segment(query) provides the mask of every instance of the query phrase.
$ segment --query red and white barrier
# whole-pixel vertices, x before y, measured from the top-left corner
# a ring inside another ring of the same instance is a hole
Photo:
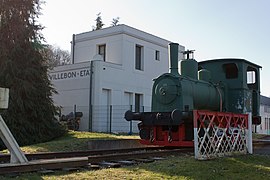
[[[237,153],[243,153],[241,154],[252,153],[252,141],[251,114],[239,114],[223,112],[215,112],[209,111],[195,110],[193,111],[194,129],[194,144],[195,158],[203,160],[222,156],[231,155]]]

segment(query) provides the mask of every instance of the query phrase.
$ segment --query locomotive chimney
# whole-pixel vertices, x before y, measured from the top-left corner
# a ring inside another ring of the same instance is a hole
[[[178,72],[178,48],[179,44],[177,43],[170,43],[168,47],[169,51],[169,73],[171,73],[177,76],[180,76]]]

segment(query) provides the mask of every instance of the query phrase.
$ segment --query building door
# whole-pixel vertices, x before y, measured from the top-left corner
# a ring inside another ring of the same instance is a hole
[[[124,108],[127,110],[133,110],[132,106],[133,102],[133,93],[127,92],[125,92],[124,95],[124,101],[123,105],[128,106]]]
[[[135,93],[135,112],[143,112],[142,99],[142,94],[139,94]]]
[[[110,128],[110,113],[111,115],[110,111],[111,107],[110,109],[111,103],[111,90],[109,89],[102,89],[102,102],[101,100],[102,105],[101,108],[102,112],[101,110],[102,116],[101,121],[103,121],[103,123],[100,123],[104,125],[105,126],[101,128],[108,132],[109,132]]]

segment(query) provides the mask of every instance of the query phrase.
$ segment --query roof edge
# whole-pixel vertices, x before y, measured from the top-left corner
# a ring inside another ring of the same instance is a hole
[[[213,61],[241,61],[246,63],[257,67],[258,68],[262,68],[262,66],[258,65],[247,60],[242,58],[218,58],[220,59],[216,59],[204,60],[197,63],[201,64]]]

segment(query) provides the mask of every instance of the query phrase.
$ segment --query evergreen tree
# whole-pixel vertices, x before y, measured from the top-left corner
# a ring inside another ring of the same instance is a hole
[[[0,0],[0,87],[5,87],[10,89],[9,102],[9,108],[3,114],[5,120],[8,126],[20,145],[31,144],[50,140],[63,134],[63,130],[54,117],[56,113],[56,108],[53,103],[52,98],[52,93],[56,93],[51,84],[46,73],[48,68],[41,52],[43,47],[41,43],[43,39],[41,32],[42,26],[38,24],[36,20],[40,14],[40,6],[42,2],[38,0]]]
[[[119,18],[120,19],[118,16],[117,18],[113,18],[111,24],[111,26],[117,26],[119,22]]]
[[[95,30],[103,29],[102,28],[104,25],[102,21],[101,14],[102,13],[98,13],[97,16],[96,21],[95,19],[96,23],[96,26],[94,27],[92,27],[93,32]]]

